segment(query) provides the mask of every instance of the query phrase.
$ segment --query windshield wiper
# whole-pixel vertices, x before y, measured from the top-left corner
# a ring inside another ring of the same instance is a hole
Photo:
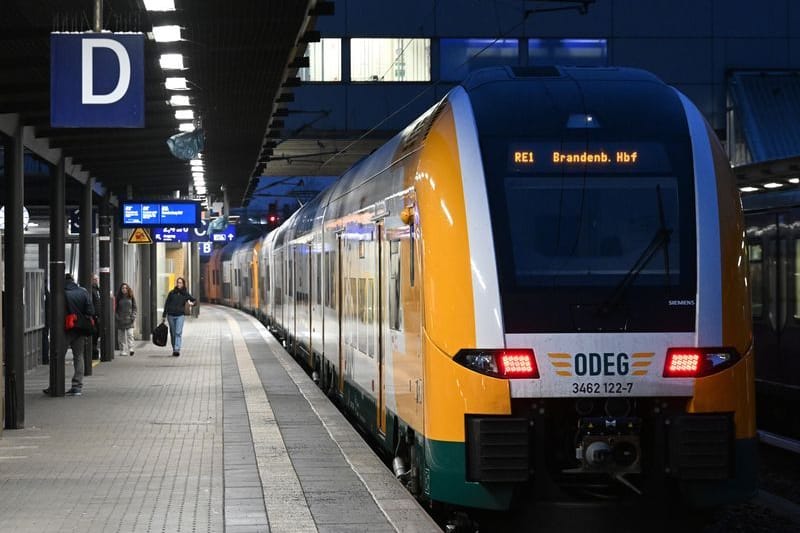
[[[660,186],[656,185],[656,190],[658,202],[660,226],[654,235],[651,241],[625,276],[599,307],[598,314],[607,315],[618,305],[621,299],[640,273],[660,248],[664,247],[665,270],[667,287],[669,287],[670,280],[669,259],[668,249],[671,235],[673,230],[666,225]]]

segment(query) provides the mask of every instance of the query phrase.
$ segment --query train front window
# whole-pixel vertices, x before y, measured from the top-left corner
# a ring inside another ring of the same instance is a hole
[[[676,285],[680,278],[680,232],[677,185],[675,178],[583,177],[548,178],[534,177],[506,177],[505,182],[505,196],[513,264],[514,283],[518,287],[555,286],[572,286],[613,287],[642,262],[633,282],[638,285]],[[654,242],[663,230],[668,237],[662,242]]]

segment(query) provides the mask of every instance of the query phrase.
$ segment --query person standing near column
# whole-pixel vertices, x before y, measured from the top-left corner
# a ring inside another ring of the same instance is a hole
[[[102,328],[100,326],[99,315],[101,308],[101,296],[99,284],[99,276],[95,273],[92,274],[91,291],[92,304],[96,313],[94,317],[95,323],[95,331],[92,335],[92,359],[97,360],[101,359],[98,347],[98,341],[101,335]]]
[[[84,351],[87,336],[91,336],[94,328],[92,320],[95,315],[95,310],[89,294],[86,289],[76,284],[71,274],[67,273],[65,277],[65,350],[71,348],[73,356],[74,374],[72,380],[72,386],[65,394],[72,396],[81,396],[84,373]],[[49,388],[42,391],[46,394],[50,394]]]
[[[164,310],[162,316],[162,322],[167,321],[169,325],[170,335],[173,351],[173,356],[180,356],[180,352],[182,341],[182,333],[185,317],[185,311],[187,302],[191,306],[195,305],[196,299],[188,292],[184,278],[178,277],[174,288],[168,293],[164,306]]]
[[[134,295],[132,290],[128,284],[122,283],[119,288],[116,298],[115,320],[117,325],[120,348],[120,355],[134,355],[133,344],[134,340],[133,329],[134,324],[137,313],[137,307]]]

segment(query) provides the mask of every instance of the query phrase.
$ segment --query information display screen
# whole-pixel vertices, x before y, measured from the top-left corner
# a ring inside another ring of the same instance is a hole
[[[668,173],[672,170],[664,147],[656,143],[640,142],[636,143],[628,142],[586,143],[565,142],[561,143],[551,142],[516,142],[509,145],[507,160],[507,166],[510,171],[517,173],[571,173],[575,172],[602,173],[612,172],[616,174],[657,172]]]
[[[181,226],[196,227],[201,225],[200,203],[193,201],[176,201],[148,202],[123,201],[121,207],[122,218],[121,227],[152,227]]]

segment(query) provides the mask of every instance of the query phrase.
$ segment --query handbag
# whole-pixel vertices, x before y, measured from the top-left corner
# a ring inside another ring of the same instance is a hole
[[[65,316],[65,330],[77,332],[79,334],[85,336],[91,336],[95,331],[95,323],[93,318],[79,313],[71,313],[66,315]]]
[[[168,331],[168,327],[162,322],[153,329],[152,334],[152,342],[157,346],[162,347],[166,345],[167,341]]]

